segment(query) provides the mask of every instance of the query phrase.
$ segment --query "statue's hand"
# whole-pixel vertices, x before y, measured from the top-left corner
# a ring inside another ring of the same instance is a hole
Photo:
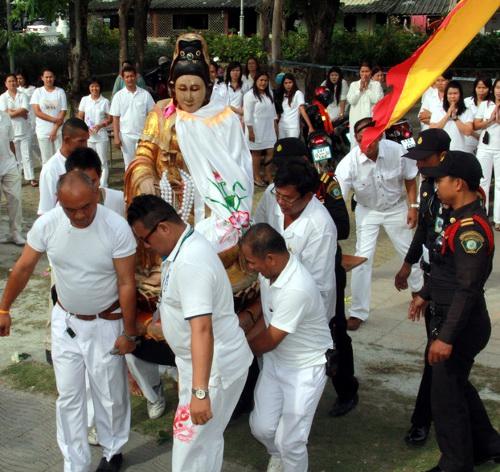
[[[154,178],[150,177],[149,177],[145,179],[139,184],[139,194],[157,195]]]

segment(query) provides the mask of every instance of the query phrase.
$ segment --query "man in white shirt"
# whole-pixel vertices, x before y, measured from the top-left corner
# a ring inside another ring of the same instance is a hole
[[[97,204],[97,189],[87,175],[78,171],[62,175],[58,184],[59,206],[37,219],[28,235],[28,242],[10,274],[1,302],[0,336],[9,335],[11,320],[9,313],[12,304],[25,287],[43,253],[46,252],[54,271],[58,294],[58,300],[52,315],[52,357],[58,391],[56,410],[58,443],[64,458],[64,472],[89,472],[91,456],[87,438],[85,398],[85,373],[88,372],[96,413],[97,428],[104,455],[96,471],[118,472],[122,462],[121,448],[127,443],[130,427],[130,407],[125,362],[122,355],[135,349],[135,260],[136,242],[125,220],[109,209]]]
[[[242,238],[240,247],[249,269],[259,272],[261,307],[263,315],[248,334],[249,345],[256,356],[263,356],[263,367],[258,379],[255,394],[255,406],[250,417],[250,426],[253,434],[266,448],[271,457],[267,471],[304,472],[308,470],[307,442],[314,415],[326,382],[326,367],[327,351],[333,347],[322,297],[314,280],[297,258],[288,252],[285,239],[268,224],[263,223],[251,227]]]
[[[137,238],[165,259],[162,268],[161,297],[159,303],[161,322],[165,338],[175,355],[179,374],[179,404],[174,420],[172,466],[172,472],[220,472],[223,460],[223,434],[242,391],[253,357],[235,313],[231,285],[222,262],[210,243],[190,226],[185,224],[170,205],[158,196],[142,195],[134,198],[127,211],[128,220]]]
[[[5,195],[7,203],[7,210],[9,221],[10,236],[3,237],[0,242],[12,242],[17,245],[23,245],[27,242],[21,234],[22,226],[21,180],[21,176],[19,171],[14,153],[14,129],[10,118],[5,111],[0,111],[0,192]]]
[[[122,76],[126,86],[114,95],[111,103],[110,114],[113,118],[114,145],[122,151],[126,170],[128,166],[135,156],[135,150],[139,139],[142,133],[147,115],[152,109],[155,104],[153,99],[149,92],[137,86],[137,77],[135,68],[131,66],[125,66],[122,70]]]
[[[44,85],[36,89],[31,98],[30,103],[36,118],[35,130],[39,146],[43,165],[60,147],[62,142],[61,129],[67,109],[67,102],[64,90],[54,85],[55,81],[55,74],[49,69],[45,68],[42,72],[41,79]]]
[[[356,122],[363,118],[372,116],[372,109],[377,102],[383,98],[383,90],[379,81],[371,80],[371,66],[367,63],[362,63],[359,70],[360,80],[351,83],[347,94],[347,102],[350,104],[349,115],[350,130],[349,135],[352,149],[357,145],[353,129]]]
[[[254,215],[255,223],[268,223],[285,238],[288,249],[307,269],[315,281],[322,295],[326,310],[328,321],[334,316],[336,297],[335,270],[335,257],[337,245],[337,230],[328,212],[321,202],[316,198],[315,193],[319,185],[319,179],[316,169],[302,156],[293,151],[294,145],[287,145],[287,156],[278,162],[273,184],[267,188]],[[286,138],[277,142],[277,146],[284,142],[299,141],[294,138]],[[299,148],[298,143],[295,147]]]
[[[37,215],[41,215],[49,211],[56,206],[57,201],[56,190],[59,177],[66,172],[65,165],[66,158],[76,149],[86,147],[89,134],[87,125],[81,120],[77,118],[70,118],[63,124],[62,133],[63,138],[61,147],[43,166],[41,171],[39,184],[40,188],[40,197]]]
[[[380,226],[384,228],[396,250],[403,260],[409,248],[412,238],[412,229],[417,223],[416,182],[417,169],[414,161],[401,158],[407,152],[400,144],[387,140],[378,139],[369,146],[364,154],[358,145],[341,160],[336,169],[336,176],[341,186],[342,194],[346,196],[353,190],[357,201],[355,213],[356,225],[356,256],[367,257],[367,261],[352,271],[351,286],[352,299],[348,329],[357,330],[362,322],[368,319],[370,306],[372,265]],[[408,281],[412,292],[417,292],[422,286],[422,272],[415,264]],[[375,124],[369,117],[357,122],[354,127],[357,142],[361,144],[363,133],[365,129]],[[408,204],[406,202],[403,186],[406,188]]]
[[[6,90],[0,97],[0,111],[6,112],[11,118],[14,131],[14,141],[16,156],[19,166],[23,168],[24,178],[34,187],[38,186],[35,177],[33,164],[31,156],[31,125],[29,119],[29,111],[30,109],[28,96],[17,89],[17,78],[15,74],[7,74],[5,81]]]

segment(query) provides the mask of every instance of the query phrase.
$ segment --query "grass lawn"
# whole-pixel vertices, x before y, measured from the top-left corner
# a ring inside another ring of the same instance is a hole
[[[408,426],[414,399],[397,393],[380,380],[382,374],[387,373],[387,368],[374,364],[368,366],[367,373],[361,380],[360,402],[356,410],[345,417],[336,419],[329,418],[327,413],[335,397],[331,384],[327,386],[316,415],[309,441],[310,470],[314,472],[328,471],[349,472],[414,472],[425,471],[436,464],[439,455],[433,434],[425,446],[420,448],[407,448],[402,439]],[[226,444],[225,457],[232,462],[251,467],[259,471],[265,470],[268,458],[264,449],[250,434],[247,416],[243,416],[229,426],[225,435]],[[25,361],[7,368],[1,372],[2,381],[11,388],[32,391],[55,396],[56,392],[52,368],[48,365]],[[145,399],[132,396],[132,426],[136,431],[155,437],[169,448],[171,441],[171,428],[176,401],[175,385],[167,378],[165,385],[168,413],[158,420],[148,420]],[[477,368],[474,377],[475,385],[497,391],[500,384],[497,371],[485,368]],[[497,402],[485,401],[494,425],[498,426],[500,422],[500,410]],[[500,471],[500,464],[486,464],[475,470],[482,472]],[[390,370],[391,375],[401,369],[405,369],[405,365],[396,363]]]

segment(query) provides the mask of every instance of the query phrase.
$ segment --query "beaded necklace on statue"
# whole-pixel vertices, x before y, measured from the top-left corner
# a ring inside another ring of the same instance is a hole
[[[179,214],[182,220],[187,224],[193,206],[195,193],[194,184],[190,175],[181,169],[180,174],[183,182],[182,197],[182,203],[179,208],[175,201],[175,194],[170,183],[169,184],[167,171],[164,171],[160,180],[160,192],[161,198],[171,205]]]

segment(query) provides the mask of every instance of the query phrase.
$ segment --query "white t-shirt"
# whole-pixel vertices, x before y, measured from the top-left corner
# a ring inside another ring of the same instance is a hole
[[[124,134],[136,139],[139,139],[142,133],[147,115],[154,107],[155,103],[149,92],[139,87],[133,93],[126,88],[119,90],[113,97],[109,113],[112,116],[116,116],[120,117],[120,133]]]
[[[337,229],[330,215],[322,203],[314,196],[297,219],[284,229],[284,216],[274,196],[271,192],[275,184],[271,184],[266,190],[254,214],[255,223],[268,223],[284,237],[288,250],[299,259],[313,277],[322,295],[328,319],[334,317],[336,296],[335,269],[334,264],[337,247]]]
[[[33,85],[29,85],[28,87],[24,87],[18,86],[17,90],[20,92],[24,93],[28,98],[28,103],[30,103],[31,98],[33,94],[36,89]],[[32,109],[30,105],[29,108],[29,121],[32,129],[34,132],[35,124],[35,117]]]
[[[210,377],[210,386],[216,386],[220,381],[225,389],[245,373],[252,361],[253,357],[235,313],[231,285],[221,261],[209,242],[200,234],[188,226],[171,253],[162,265],[162,291],[160,305],[161,322],[165,338],[175,355],[181,378],[190,380],[192,376],[191,333],[189,320],[200,315],[211,314],[214,343],[213,358]]]
[[[465,147],[466,151],[471,153],[475,153],[478,145],[478,140],[477,133],[473,131],[473,135],[465,137]],[[466,107],[471,111],[473,119],[476,115],[479,107],[474,103],[474,97],[470,96],[465,98],[464,101]]]
[[[450,138],[450,150],[466,151],[466,136],[462,134],[453,120],[449,119],[448,120],[443,128],[448,134]],[[431,115],[430,124],[439,122],[447,113],[442,106],[439,108],[434,108]],[[470,109],[466,109],[458,118],[464,123],[472,123],[474,118]]]
[[[67,102],[66,95],[63,89],[57,87],[52,91],[48,91],[43,87],[38,87],[32,95],[30,102],[31,106],[37,104],[42,112],[56,118],[59,112],[67,110]],[[35,129],[37,137],[44,138],[48,138],[53,128],[54,124],[51,122],[36,117],[36,129]],[[61,133],[61,127],[59,127],[58,133]]]
[[[339,117],[340,111],[339,107],[340,103],[337,103],[336,97],[334,93],[332,93],[332,103],[328,104],[327,111],[329,114],[329,116],[332,121]],[[348,92],[349,86],[345,79],[342,79],[342,85],[340,93],[339,102],[346,101]],[[321,85],[326,87],[326,80],[324,80]]]
[[[79,111],[85,114],[84,120],[88,127],[92,128],[105,120],[106,116],[109,115],[110,105],[109,100],[101,95],[97,100],[92,99],[90,94],[82,98],[79,107]],[[108,140],[107,128],[102,128],[95,134],[90,134],[88,142],[96,143],[97,142],[104,142]]]
[[[12,121],[7,113],[3,111],[0,111],[0,176],[3,176],[17,169],[17,164],[16,159],[10,148],[10,142],[13,142],[14,138],[14,132],[12,124]]]
[[[424,109],[428,111],[432,114],[433,110],[442,108],[443,100],[440,96],[437,88],[429,87],[422,96],[421,107],[419,113],[423,111]],[[424,123],[420,122],[421,127],[421,131],[429,129],[429,125]]]
[[[102,188],[105,196],[103,205],[106,207],[111,209],[120,215],[120,216],[125,217],[125,204],[124,193],[118,190],[107,188]]]
[[[37,219],[27,236],[27,244],[37,252],[46,252],[53,271],[59,299],[63,307],[70,312],[78,314],[96,314],[105,310],[118,299],[117,275],[112,260],[135,255],[136,241],[127,221],[108,208],[98,205],[94,221],[86,228],[77,228],[73,226],[61,207],[55,208]]]
[[[497,123],[493,123],[487,129],[482,129],[479,140],[478,149],[500,150],[500,125]],[[490,119],[495,109],[495,101],[483,101],[479,106],[476,114],[475,119],[487,120]],[[489,137],[489,143],[484,145],[483,140],[486,131],[488,131]]]
[[[15,110],[21,109],[30,110],[29,101],[28,97],[24,93],[17,91],[15,97],[12,97],[7,90],[0,97],[0,111]],[[11,119],[15,138],[20,139],[28,136],[30,132],[30,123],[28,119],[19,116]]]
[[[279,125],[280,129],[298,129],[300,126],[300,114],[299,107],[305,104],[304,95],[299,89],[294,94],[291,105],[289,105],[288,97],[284,97],[282,102],[283,112],[280,117]]]
[[[325,352],[333,346],[332,340],[325,314],[325,310],[320,293],[314,280],[306,269],[295,256],[291,255],[288,263],[273,284],[263,276],[259,275],[261,302],[266,326],[272,325],[276,328],[289,333],[276,348],[264,354],[264,363],[269,356],[279,365],[295,369],[300,369],[325,364]]]
[[[348,195],[350,190],[354,191],[358,203],[368,208],[379,211],[386,211],[405,202],[404,181],[416,178],[417,172],[416,161],[402,157],[407,151],[398,143],[384,139],[379,142],[379,153],[375,162],[369,159],[358,146],[352,149],[339,163],[336,170],[336,176],[341,188],[343,195]]]
[[[65,164],[66,158],[61,153],[59,149],[42,167],[39,182],[39,195],[40,193],[39,204],[37,214],[41,215],[51,210],[56,206],[57,200],[56,192],[57,188],[57,183],[61,175],[66,173]]]

